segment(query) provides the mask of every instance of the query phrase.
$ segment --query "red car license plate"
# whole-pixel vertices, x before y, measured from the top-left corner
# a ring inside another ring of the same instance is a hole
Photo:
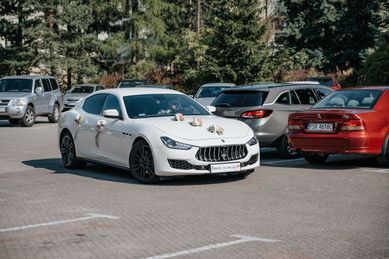
[[[327,132],[332,132],[333,130],[333,123],[308,123],[307,130],[310,131]]]

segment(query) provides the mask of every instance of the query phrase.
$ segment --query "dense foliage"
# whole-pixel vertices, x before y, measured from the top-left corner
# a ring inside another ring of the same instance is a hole
[[[56,75],[67,85],[83,81],[100,81],[115,85],[115,81],[123,77],[152,79],[158,83],[184,85],[188,91],[193,90],[202,83],[216,81],[243,83],[268,80],[280,81],[293,71],[314,69],[323,74],[353,69],[358,71],[363,82],[387,83],[387,71],[378,75],[377,68],[387,66],[387,38],[379,34],[387,29],[387,1],[355,0],[214,0],[205,1],[195,0],[10,0],[0,2],[0,76],[27,73],[44,73]],[[278,36],[276,41],[271,39],[274,34]],[[375,73],[374,80],[369,79]]]

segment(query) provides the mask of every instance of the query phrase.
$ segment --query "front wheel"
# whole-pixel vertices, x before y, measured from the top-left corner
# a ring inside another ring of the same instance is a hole
[[[22,119],[20,119],[20,124],[24,127],[31,127],[35,122],[35,116],[36,116],[34,108],[33,108],[30,104],[26,109],[25,113]]]
[[[138,182],[148,184],[156,183],[161,179],[155,174],[154,167],[153,155],[152,154],[151,149],[147,142],[142,140],[135,143],[131,152],[130,157],[130,170],[132,175]]]
[[[289,159],[293,159],[298,157],[299,153],[295,150],[293,148],[286,134],[282,136],[280,145],[277,147],[277,151],[278,155],[282,158]]]
[[[305,153],[304,156],[305,159],[308,163],[313,164],[324,164],[326,160],[327,160],[329,156],[328,154],[312,153]]]
[[[73,139],[70,133],[71,132],[65,132],[62,136],[60,142],[60,150],[64,166],[69,169],[75,169],[83,167],[86,163],[77,159],[75,146],[74,143]]]
[[[60,115],[60,109],[58,104],[56,102],[53,107],[53,111],[52,112],[48,117],[49,122],[52,123],[57,123],[59,119]]]

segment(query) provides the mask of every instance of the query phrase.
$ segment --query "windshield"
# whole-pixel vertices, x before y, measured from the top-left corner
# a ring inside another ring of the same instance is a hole
[[[130,88],[140,86],[145,84],[149,84],[150,82],[147,80],[134,80],[130,81],[123,81],[119,84],[119,88]]]
[[[264,102],[269,92],[265,91],[237,91],[233,90],[235,91],[228,91],[224,92],[218,97],[213,101],[212,105],[216,107],[246,107],[261,106]]]
[[[154,117],[173,116],[178,113],[182,113],[184,115],[210,115],[210,113],[203,107],[196,102],[191,98],[185,95],[177,94],[149,94],[145,95],[127,96],[123,98],[127,112],[128,116],[131,118],[143,118]]]
[[[73,88],[68,92],[71,93],[92,93],[94,90],[94,86],[77,86]]]
[[[361,109],[372,109],[375,104],[381,95],[382,91],[378,90],[363,90],[359,89],[357,90],[352,90],[338,91],[334,92],[318,103],[312,108],[315,109],[338,108]]]
[[[32,84],[33,80],[31,79],[1,79],[0,82],[0,92],[32,92]]]
[[[196,97],[197,98],[203,98],[216,97],[227,87],[218,86],[214,86],[216,87],[205,87],[201,88],[199,92]]]

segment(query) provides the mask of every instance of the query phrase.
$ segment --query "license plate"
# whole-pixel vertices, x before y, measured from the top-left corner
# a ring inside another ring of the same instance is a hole
[[[6,107],[0,107],[0,112],[6,112]]]
[[[315,131],[328,132],[332,132],[333,130],[333,123],[309,123],[307,129],[309,131]]]
[[[211,173],[216,173],[233,172],[240,171],[240,163],[231,163],[227,164],[219,164],[211,165]]]

